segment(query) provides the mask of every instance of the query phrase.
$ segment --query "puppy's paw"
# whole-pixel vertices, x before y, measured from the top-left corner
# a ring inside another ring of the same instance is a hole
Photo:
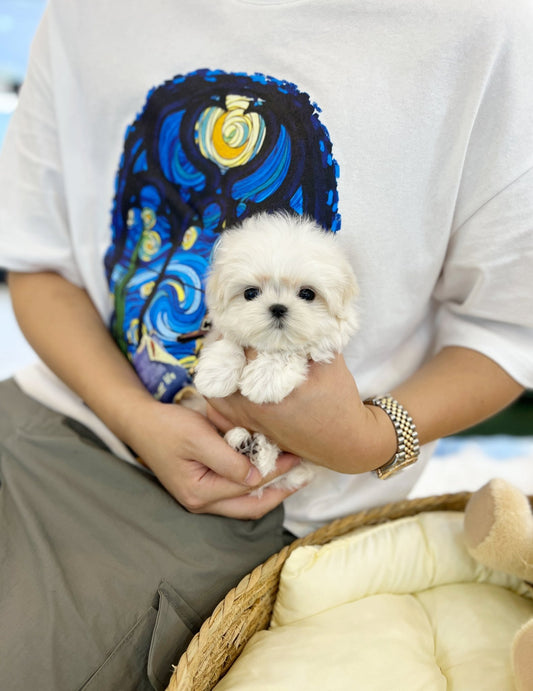
[[[279,353],[260,353],[256,359],[246,365],[242,373],[239,385],[242,394],[251,401],[258,404],[269,403],[278,403],[286,397],[295,388],[305,381],[307,376],[308,364],[305,358],[293,354]]]
[[[231,448],[245,455],[250,456],[254,443],[253,436],[247,429],[240,427],[236,427],[231,429],[225,434],[224,438]]]
[[[275,470],[277,458],[281,451],[277,446],[261,433],[251,433],[244,428],[237,427],[230,430],[225,434],[224,438],[229,445],[235,450],[247,456],[250,460],[258,469],[263,477]],[[263,486],[250,493],[253,496],[262,496],[263,490]]]
[[[242,349],[229,341],[222,339],[205,345],[201,352],[194,379],[194,383],[198,391],[207,398],[222,398],[235,392],[238,388],[238,384],[246,359]]]
[[[275,470],[277,458],[281,452],[278,446],[261,433],[254,433],[251,449],[249,455],[250,461],[257,467],[263,477]]]
[[[280,450],[278,446],[261,433],[251,433],[243,427],[235,427],[228,431],[224,437],[225,441],[235,450],[247,456],[250,460],[258,469],[263,477],[275,470],[277,457],[279,456]]]

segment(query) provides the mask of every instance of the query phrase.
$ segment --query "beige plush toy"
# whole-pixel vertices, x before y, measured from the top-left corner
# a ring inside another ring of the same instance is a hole
[[[491,568],[518,576],[533,586],[533,516],[529,502],[525,495],[506,481],[499,479],[494,479],[473,494],[465,510],[465,533],[467,546],[471,555],[482,564]],[[512,645],[512,664],[517,691],[533,691],[533,618],[517,632]]]

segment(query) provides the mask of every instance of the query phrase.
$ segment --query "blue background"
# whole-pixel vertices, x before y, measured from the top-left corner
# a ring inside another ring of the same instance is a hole
[[[13,86],[22,83],[25,74],[31,42],[46,4],[45,0],[0,0],[0,146],[1,146],[11,114],[8,107],[8,100],[4,95],[13,91]]]

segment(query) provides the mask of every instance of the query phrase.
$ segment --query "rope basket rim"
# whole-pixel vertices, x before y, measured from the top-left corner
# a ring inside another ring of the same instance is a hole
[[[166,691],[210,691],[231,666],[253,634],[268,626],[277,593],[281,568],[290,554],[299,547],[309,545],[322,545],[357,528],[373,525],[430,511],[463,511],[473,492],[457,492],[402,500],[360,511],[335,520],[302,538],[296,539],[243,577],[215,608],[209,618],[205,620],[197,634],[193,637],[174,670]],[[528,498],[533,504],[533,497]]]

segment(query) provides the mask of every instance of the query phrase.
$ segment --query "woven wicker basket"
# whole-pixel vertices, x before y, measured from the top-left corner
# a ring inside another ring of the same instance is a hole
[[[226,595],[192,640],[172,675],[167,691],[210,691],[229,669],[253,634],[266,628],[269,624],[278,589],[281,568],[291,552],[301,545],[322,545],[357,528],[376,524],[429,511],[463,511],[471,494],[465,492],[401,501],[364,511],[336,520],[303,538],[298,539],[257,567]]]

